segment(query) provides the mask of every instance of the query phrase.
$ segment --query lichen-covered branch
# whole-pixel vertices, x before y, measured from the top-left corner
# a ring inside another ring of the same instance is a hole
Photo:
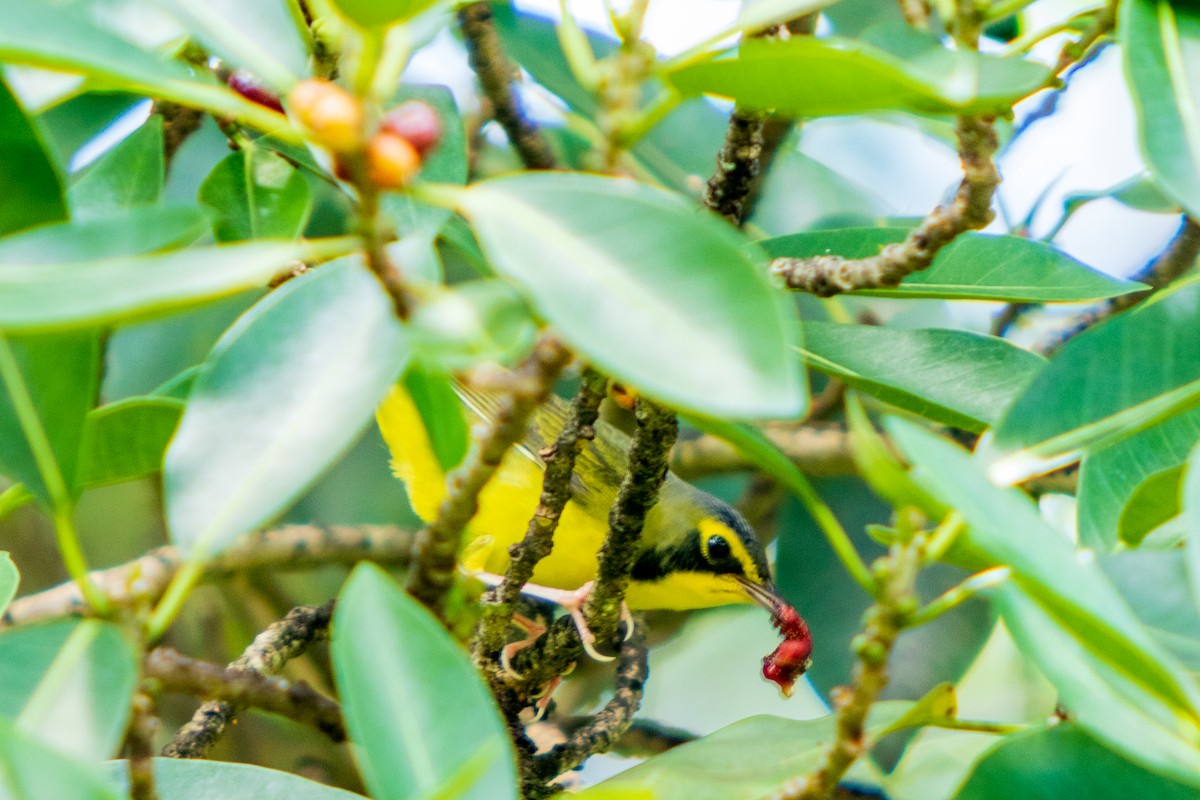
[[[1166,247],[1141,270],[1130,278],[1151,287],[1151,291],[1122,295],[1111,299],[1108,304],[1109,313],[1115,313],[1129,308],[1150,297],[1152,293],[1166,287],[1189,270],[1200,256],[1200,225],[1189,215],[1184,215],[1179,228]]]
[[[286,713],[277,707],[261,705],[267,701],[259,695],[229,695],[220,687],[226,684],[249,687],[280,671],[287,662],[303,654],[314,642],[326,638],[333,611],[333,601],[319,607],[299,607],[292,610],[284,619],[274,623],[256,637],[239,658],[225,668],[209,665],[221,673],[215,685],[205,684],[197,691],[179,686],[179,690],[217,698],[202,705],[163,750],[163,756],[185,758],[203,758],[243,706],[249,705]],[[336,706],[302,683],[289,687],[281,682],[266,690],[287,696],[277,699],[287,707],[298,704],[314,716],[305,718],[333,737],[340,729],[340,713],[335,717]],[[147,675],[152,664],[147,657]],[[165,664],[172,667],[173,662],[168,659]],[[210,674],[205,680],[214,680]]]
[[[528,169],[553,170],[557,166],[553,152],[543,135],[525,116],[520,100],[513,88],[512,79],[516,71],[505,56],[499,35],[495,28],[492,12],[488,2],[480,0],[463,6],[458,11],[458,23],[468,52],[470,63],[479,80],[481,89],[493,106],[495,119],[503,127],[514,149]]]
[[[491,659],[503,644],[513,613],[513,605],[525,584],[531,579],[537,564],[552,552],[554,535],[562,513],[571,495],[571,479],[578,454],[595,435],[594,427],[607,386],[607,378],[590,368],[586,368],[581,377],[581,384],[572,404],[566,421],[549,453],[544,454],[545,468],[539,504],[528,524],[525,536],[522,541],[510,548],[510,562],[503,581],[483,596],[483,618],[480,623],[474,648],[476,661]]]
[[[391,525],[340,525],[330,526],[296,525],[255,533],[244,537],[205,565],[205,578],[212,579],[261,568],[284,569],[305,569],[331,564],[353,564],[365,558],[387,566],[404,566],[410,562],[416,533]],[[126,607],[158,600],[184,560],[174,546],[158,548],[131,562],[91,573],[93,581],[115,606]],[[13,601],[0,619],[0,629],[60,616],[82,616],[90,613],[75,582],[69,582]]]
[[[855,470],[848,433],[841,425],[826,423],[800,426],[774,425],[765,426],[762,431],[772,442],[807,474],[816,477],[854,474]],[[671,454],[671,470],[682,478],[690,480],[698,477],[753,469],[754,465],[731,445],[715,437],[706,435],[677,442]]]
[[[439,616],[443,613],[446,595],[454,579],[462,531],[477,511],[479,494],[496,472],[509,449],[523,437],[532,414],[545,400],[570,358],[570,352],[552,336],[544,335],[535,343],[532,353],[514,369],[510,384],[498,411],[479,441],[475,443],[464,462],[448,479],[447,495],[435,519],[419,534],[415,562],[407,583],[407,591]]]
[[[129,726],[126,736],[127,771],[129,779],[131,800],[158,800],[153,770],[153,742],[160,726],[153,699],[149,693],[140,689],[133,696]]]
[[[648,655],[642,621],[639,619],[632,637],[621,645],[615,680],[614,695],[600,712],[570,734],[567,741],[536,757],[533,766],[542,781],[547,782],[583,763],[589,756],[609,750],[627,731],[641,702],[644,684],[648,676]]]

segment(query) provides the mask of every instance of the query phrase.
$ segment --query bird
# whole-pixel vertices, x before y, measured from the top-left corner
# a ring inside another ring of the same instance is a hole
[[[730,505],[668,472],[657,503],[648,511],[625,600],[630,610],[688,610],[742,603],[759,603],[776,621],[789,606],[776,589],[765,549],[748,522]],[[555,533],[553,551],[538,564],[524,593],[561,604],[574,615],[588,654],[602,661],[612,658],[596,652],[579,610],[597,572],[599,551],[608,530],[608,516],[627,466],[630,437],[613,425],[597,419],[593,436],[578,455],[568,500]],[[545,455],[567,419],[570,405],[553,394],[533,414],[524,437],[505,456],[493,478],[479,494],[478,511],[466,528],[459,564],[465,572],[495,581],[508,568],[509,547],[522,539],[541,495]],[[424,522],[433,521],[446,495],[446,475],[436,455],[415,402],[400,382],[393,387],[377,409],[376,420],[391,454],[392,471],[404,483],[413,509]],[[454,387],[467,421],[475,426],[493,420],[500,406],[501,395],[455,382]]]

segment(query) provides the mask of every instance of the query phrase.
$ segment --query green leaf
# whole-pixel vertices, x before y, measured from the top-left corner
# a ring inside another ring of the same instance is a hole
[[[1200,610],[1200,523],[1200,468],[1200,443],[1190,454],[1182,485],[1182,504],[1183,514],[1187,529],[1185,540],[1185,554],[1195,607]]]
[[[763,181],[759,199],[754,204],[749,224],[772,235],[831,227],[828,223],[841,220],[839,227],[845,225],[847,219],[870,221],[885,215],[890,206],[868,187],[861,185],[822,163],[785,144],[773,161]]]
[[[437,4],[441,0],[332,0],[334,6],[346,17],[362,28],[384,27],[408,20]]]
[[[1091,269],[1048,244],[1016,236],[998,236],[969,233],[957,238],[939,252],[930,268],[910,275],[898,287],[857,292],[863,295],[894,297],[999,300],[1010,302],[1071,302],[1106,298],[1143,290],[1144,285],[1111,277]],[[909,232],[908,228],[887,228],[848,228],[804,233],[770,239],[761,243],[770,258],[785,257],[805,258],[820,255],[836,254],[849,259],[875,256],[888,244],[902,241]]]
[[[1200,213],[1200,110],[1195,86],[1197,71],[1200,67],[1200,14],[1190,5],[1159,0],[1131,0],[1121,6],[1118,30],[1127,81],[1132,93],[1137,114],[1140,144],[1146,162],[1161,188],[1191,215]]]
[[[1077,512],[1080,541],[1087,546],[1104,551],[1112,549],[1119,539],[1133,545],[1140,540],[1133,519],[1138,513],[1134,507],[1134,496],[1145,482],[1156,475],[1177,469],[1183,465],[1193,444],[1200,439],[1200,409],[1185,412],[1084,457],[1079,475]],[[1124,520],[1127,513],[1131,515],[1128,529]]]
[[[140,127],[73,179],[67,195],[72,211],[72,218],[76,220],[108,212],[112,209],[158,202],[164,184],[165,172],[163,117],[157,114],[152,116]]]
[[[326,785],[291,774],[254,765],[197,759],[155,758],[153,762],[155,785],[160,800],[363,800],[360,795]],[[121,792],[128,792],[128,763],[122,760],[109,762],[103,765],[112,783]]]
[[[200,203],[214,210],[213,232],[217,241],[228,242],[265,238],[294,239],[302,233],[312,206],[311,192],[306,178],[282,157],[268,150],[256,147],[243,147],[217,164],[201,186],[198,197]]]
[[[859,472],[872,491],[896,509],[914,506],[924,511],[932,519],[942,519],[949,512],[948,508],[918,485],[909,475],[905,467],[875,428],[863,407],[856,392],[848,392],[845,401],[845,415],[850,435],[851,446],[855,464]]]
[[[111,258],[81,263],[59,263],[50,265],[0,264],[0,328],[19,332],[100,326],[146,319],[263,286],[293,262],[312,256],[315,243],[253,242],[169,252],[129,258]],[[339,240],[328,240],[339,250],[346,252]]]
[[[15,720],[18,729],[45,744],[83,759],[98,760],[113,757],[123,741],[132,695],[137,683],[137,656],[133,645],[117,626],[93,620],[70,620],[0,632],[0,716]]]
[[[26,115],[6,83],[0,78],[0,183],[0,196],[11,199],[0,206],[0,236],[39,224],[65,219],[67,215],[60,176],[46,149],[43,138]],[[0,15],[5,18],[5,30],[10,26],[4,11],[5,4],[0,2]],[[0,30],[0,42],[6,33]],[[19,198],[19,202],[13,202],[12,198]]]
[[[164,397],[145,396],[127,398],[101,407],[88,414],[85,425],[77,484],[89,487],[132,480],[159,472],[167,446],[177,426],[184,407],[182,400]]]
[[[8,720],[0,717],[0,796],[8,800],[43,800],[48,797],[57,800],[121,800],[104,779],[99,765],[73,759],[21,732]]]
[[[5,551],[0,551],[0,614],[4,611],[15,595],[19,584],[20,577],[19,572],[9,553]]]
[[[430,293],[414,312],[411,321],[414,345],[419,360],[432,366],[451,371],[466,369],[485,361],[511,363],[528,351],[536,334],[536,323],[526,302],[509,282],[500,280],[480,280],[456,284],[448,289],[430,287]]]
[[[13,338],[9,342],[42,429],[47,437],[51,452],[65,481],[69,482],[77,467],[86,415],[96,403],[100,364],[100,348],[97,335],[92,332]],[[11,393],[12,389],[0,383],[0,462],[6,475],[24,486],[44,503],[51,504],[52,499],[18,416]]]
[[[1102,569],[1153,635],[1194,673],[1200,670],[1200,612],[1193,598],[1185,548],[1167,550],[1125,550],[1100,557],[1099,562]]]
[[[787,348],[799,334],[793,307],[768,282],[761,263],[736,230],[714,216],[696,210],[679,196],[631,181],[580,174],[532,173],[477,183],[454,196],[496,270],[520,283],[533,299],[536,309],[561,332],[567,342],[600,368],[641,391],[681,409],[734,418],[792,417],[801,413],[807,401],[802,374]]]
[[[1180,487],[1184,471],[1183,465],[1155,473],[1135,487],[1120,515],[1118,527],[1120,541],[1136,546],[1152,531],[1179,514],[1181,507]]]
[[[1012,568],[1012,584],[1020,587],[1009,592],[1002,587],[992,598],[1016,596],[1010,605],[1020,611],[1029,604],[1016,605],[1027,594],[1055,621],[1029,623],[1045,626],[1061,626],[1078,640],[1071,646],[1085,649],[1096,662],[1154,702],[1157,711],[1199,731],[1197,724],[1200,693],[1182,667],[1156,643],[1092,560],[1080,560],[1069,543],[1043,520],[1035,505],[1018,490],[993,486],[984,475],[982,464],[955,445],[902,419],[892,418],[887,426],[894,440],[914,466],[912,474],[918,483],[961,513],[969,526],[958,538],[949,555],[973,569],[1003,565]],[[1023,639],[1011,622],[1009,627],[1027,655],[1039,664],[1061,691],[1066,691],[1043,661],[1057,656],[1057,645],[1041,649],[1029,638]]]
[[[217,553],[236,537],[268,521],[298,497],[353,443],[371,420],[375,407],[403,368],[408,356],[407,338],[379,281],[355,258],[345,258],[295,278],[256,304],[217,343],[195,382],[177,432],[167,452],[164,467],[165,502],[172,541],[198,559]]]
[[[998,338],[958,330],[885,328],[878,326],[805,322],[804,343],[799,349],[807,364],[873,396],[939,422],[976,432],[993,424],[1046,363],[1043,358]]]
[[[1038,602],[1018,585],[1011,583],[990,589],[987,594],[1001,614],[1019,647],[1059,690],[1059,702],[1070,710],[1072,719],[1100,741],[1123,756],[1165,776],[1200,788],[1200,751],[1197,747],[1197,730],[1195,714],[1184,714],[1164,703],[1162,697],[1149,690],[1139,675],[1129,673],[1129,665],[1117,663],[1103,651],[1104,646],[1088,639],[1088,634],[1075,628],[1075,619],[1061,616],[1046,605]]]
[[[835,719],[832,715],[810,720],[793,720],[764,715],[747,718],[697,740],[675,747],[598,784],[596,788],[579,794],[580,800],[619,790],[632,792],[645,791],[657,800],[760,800],[790,781],[817,769],[823,761],[830,743],[836,738]],[[867,736],[875,736],[900,718],[912,707],[912,703],[891,701],[874,705],[867,723]]]
[[[1046,67],[1016,58],[1002,58],[946,48],[937,38],[912,31],[891,52],[866,42],[836,37],[796,37],[788,40],[744,39],[734,57],[714,57],[669,69],[663,77],[684,95],[715,94],[753,108],[772,109],[793,116],[812,117],[898,110],[925,113],[993,113],[1007,109],[1016,101],[1044,87],[1050,75]],[[820,81],[780,80],[779,75],[821,75]]]
[[[1085,448],[1095,452],[1104,446],[1185,410],[1200,399],[1200,283],[1189,283],[1157,295],[1152,302],[1145,303],[1071,339],[1011,407],[996,429],[995,450],[1003,456],[993,462],[992,471],[996,476],[1022,475],[1040,464]]]
[[[1098,199],[1111,199],[1129,208],[1150,213],[1171,214],[1181,213],[1178,204],[1164,194],[1155,181],[1149,175],[1137,175],[1107,189],[1096,191],[1083,191],[1070,194],[1063,198],[1064,216],[1069,216],[1084,205]]]
[[[414,403],[423,423],[436,457],[443,470],[447,474],[460,463],[466,454],[470,443],[469,430],[451,380],[447,374],[425,369],[417,365],[411,365],[403,378],[404,387]]]
[[[82,219],[48,224],[26,230],[0,239],[0,274],[7,268],[14,273],[23,266],[75,264],[140,255],[187,245],[201,236],[208,227],[207,217],[199,208],[192,206],[144,205],[128,208],[115,207],[110,210],[86,216]]]
[[[419,798],[442,788],[480,751],[493,754],[486,770],[459,798],[498,800],[518,797],[515,755],[494,700],[460,645],[452,639],[439,622],[374,565],[363,563],[354,570],[340,595],[334,619],[331,647],[334,672],[347,725],[363,777],[373,796],[383,798]]]
[[[985,755],[955,796],[956,800],[1008,800],[1014,798],[1152,797],[1156,800],[1188,800],[1195,797],[1195,788],[1167,780],[1121,759],[1111,750],[1099,744],[1077,725],[1067,724],[1033,730],[1005,738]]]

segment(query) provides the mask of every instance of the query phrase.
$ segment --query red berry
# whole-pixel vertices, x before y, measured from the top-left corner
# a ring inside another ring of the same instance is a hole
[[[766,679],[778,684],[785,696],[791,696],[795,682],[807,669],[811,663],[812,643],[810,637],[801,639],[786,639],[769,655],[764,657],[762,674]]]
[[[423,158],[436,148],[442,133],[442,123],[437,111],[427,103],[419,100],[411,100],[405,102],[388,113],[383,122],[383,129],[407,140]]]
[[[254,103],[283,114],[283,107],[278,96],[264,88],[253,75],[242,70],[238,70],[231,73],[227,79],[227,85],[240,95]]]

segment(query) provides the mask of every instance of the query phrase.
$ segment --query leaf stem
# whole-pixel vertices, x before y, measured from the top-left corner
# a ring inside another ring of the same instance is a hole
[[[149,644],[158,640],[178,615],[186,599],[203,576],[206,559],[193,554],[180,567],[171,580],[161,600],[155,608],[147,624],[146,638]]]
[[[4,490],[0,495],[0,521],[5,518],[14,511],[32,501],[34,497],[22,483],[16,483]]]
[[[990,569],[977,574],[950,589],[914,613],[906,622],[906,627],[916,627],[930,622],[987,589],[997,585],[1008,579],[1011,571],[1006,567]]]

